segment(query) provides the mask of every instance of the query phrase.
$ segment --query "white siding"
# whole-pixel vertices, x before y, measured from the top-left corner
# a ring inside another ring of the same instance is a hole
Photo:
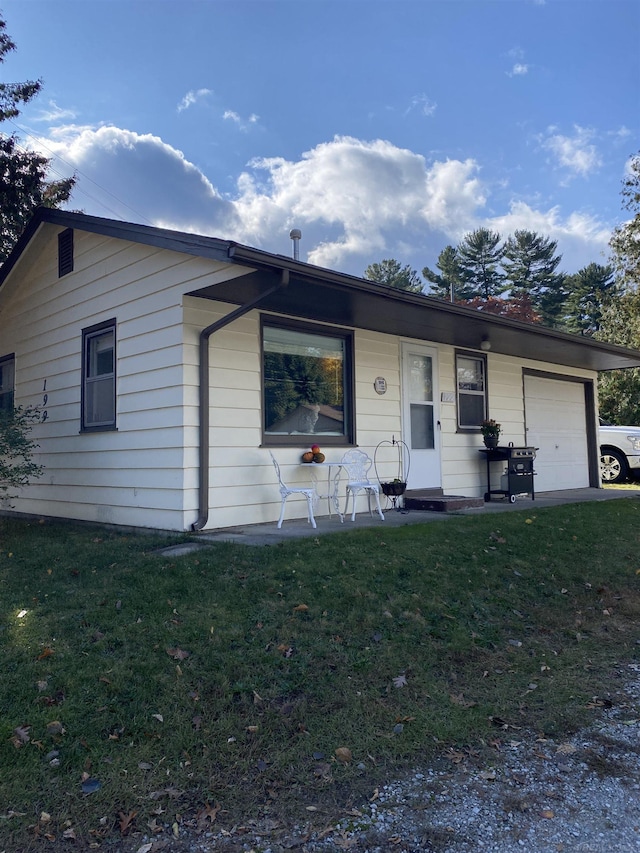
[[[199,413],[198,402],[199,331],[233,311],[235,306],[183,295],[198,288],[242,274],[243,268],[121,240],[75,231],[75,271],[58,279],[56,229],[49,228],[38,235],[0,293],[1,355],[16,353],[16,401],[25,405],[42,403],[46,392],[47,419],[33,430],[45,468],[44,477],[25,489],[15,505],[18,511],[93,521],[181,530],[188,529],[198,516]],[[215,332],[210,339],[210,450],[209,529],[277,520],[281,503],[268,449],[262,447],[260,336],[260,312],[255,310]],[[374,457],[379,443],[403,438],[400,341],[394,336],[354,329],[356,444]],[[456,405],[445,398],[456,391],[453,347],[420,342],[438,350],[439,411],[443,490],[449,494],[480,496],[486,487],[480,435],[456,433]],[[112,318],[117,322],[117,431],[80,433],[82,329]],[[547,364],[488,353],[489,415],[503,424],[502,441],[525,445],[522,369],[554,370]],[[305,485],[312,472],[298,461],[306,446],[275,450],[287,481]],[[306,517],[305,501],[289,501],[286,518]],[[384,455],[378,473],[382,479],[395,476],[397,464]],[[378,376],[386,380],[386,394],[377,394],[373,384]],[[595,375],[587,371],[571,371],[577,376],[593,381]],[[326,451],[330,459],[340,459],[343,448]]]
[[[184,361],[182,294],[186,286],[193,287],[206,274],[208,284],[221,264],[154,248],[75,231],[74,272],[58,279],[57,260],[57,236],[49,230],[47,239],[37,238],[37,262],[17,268],[20,284],[2,295],[2,352],[16,352],[16,401],[25,405],[43,404],[45,392],[47,419],[34,428],[33,436],[40,446],[36,458],[45,465],[44,476],[23,491],[14,508],[22,512],[118,524],[183,529],[193,520],[193,506],[185,506],[184,478],[185,432],[183,403]],[[116,404],[117,431],[80,433],[82,329],[112,318],[116,320],[117,375]]]

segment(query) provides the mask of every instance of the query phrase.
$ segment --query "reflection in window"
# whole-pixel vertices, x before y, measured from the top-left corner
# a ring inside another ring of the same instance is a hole
[[[83,429],[108,429],[115,428],[115,325],[108,325],[85,331],[83,337]]]
[[[462,429],[477,429],[486,416],[487,411],[486,388],[486,359],[482,356],[458,355],[456,356],[458,427]]]
[[[344,440],[350,432],[345,416],[345,399],[348,380],[350,341],[348,336],[321,334],[304,329],[288,328],[264,324],[263,332],[264,431],[267,436],[306,435],[312,437],[338,437]]]
[[[12,411],[14,406],[15,361],[13,356],[8,356],[0,360],[0,411]]]

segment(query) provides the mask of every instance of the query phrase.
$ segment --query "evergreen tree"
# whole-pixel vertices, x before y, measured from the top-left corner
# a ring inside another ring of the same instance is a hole
[[[543,323],[549,326],[557,326],[562,324],[562,308],[566,296],[563,286],[564,277],[555,272],[563,256],[556,254],[557,243],[532,231],[516,230],[514,234],[508,238],[505,244],[502,265],[511,298],[521,297],[525,294],[529,295],[534,310],[540,316]]]
[[[603,311],[620,292],[620,286],[614,276],[614,270],[612,266],[604,266],[592,263],[575,274],[564,278],[569,293],[566,302],[566,329],[571,332],[591,336],[595,335],[601,329]]]
[[[626,287],[635,288],[640,287],[640,152],[631,158],[628,167],[628,173],[623,183],[622,195],[624,200],[623,207],[634,213],[633,218],[614,230],[610,243],[610,247],[613,253],[612,260],[621,281]]]
[[[468,298],[481,297],[487,300],[491,297],[496,297],[505,291],[504,276],[500,268],[503,255],[503,248],[500,244],[501,237],[499,233],[491,231],[485,228],[480,228],[466,235],[458,246],[458,254],[465,290],[468,294]]]
[[[385,259],[378,263],[369,264],[364,273],[364,277],[372,281],[402,290],[417,293],[422,293],[423,289],[423,283],[418,273],[408,265],[402,267],[399,261],[392,259]]]
[[[450,245],[440,252],[436,265],[440,273],[435,272],[428,267],[423,268],[422,275],[431,285],[429,295],[452,301],[469,298],[472,294],[465,286],[457,249]]]
[[[38,154],[22,149],[15,134],[0,133],[0,262],[4,261],[30,218],[38,206],[55,207],[68,200],[75,183],[75,177],[51,182],[47,181],[50,160]],[[43,83],[39,80],[20,83],[0,83],[0,121],[16,118],[20,113],[20,107],[33,99],[40,91]],[[0,17],[0,63],[5,61],[6,55],[15,49],[15,45],[6,32],[6,22]]]

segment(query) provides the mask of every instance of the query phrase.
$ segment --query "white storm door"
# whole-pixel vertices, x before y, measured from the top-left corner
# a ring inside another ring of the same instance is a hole
[[[437,350],[407,343],[402,345],[403,379],[403,439],[409,448],[410,460],[408,483],[408,489],[427,488],[439,488],[441,483],[440,447],[437,378]]]

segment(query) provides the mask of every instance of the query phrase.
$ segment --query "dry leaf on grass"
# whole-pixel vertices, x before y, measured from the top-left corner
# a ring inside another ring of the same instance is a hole
[[[176,660],[184,660],[190,656],[190,652],[181,649],[176,647],[177,648],[170,648],[166,649],[166,653],[171,657]]]
[[[347,747],[338,747],[335,751],[336,758],[342,763],[346,764],[351,762],[352,758],[352,754],[351,750]]]

